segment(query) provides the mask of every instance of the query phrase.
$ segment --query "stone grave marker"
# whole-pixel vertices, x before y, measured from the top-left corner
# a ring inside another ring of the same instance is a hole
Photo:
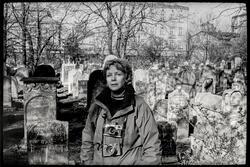
[[[12,99],[17,99],[18,97],[18,84],[17,79],[13,76],[11,76],[11,85]]]
[[[14,75],[17,80],[18,84],[18,92],[23,91],[24,87],[24,83],[23,83],[22,79],[25,78],[29,77],[29,71],[28,69],[24,67],[21,67],[16,70],[17,71],[15,75]]]
[[[3,85],[3,107],[10,107],[12,106],[11,99],[11,93],[12,95],[11,90],[11,78],[8,76],[4,76]]]
[[[178,87],[172,92],[168,95],[168,110],[167,117],[169,120],[170,121],[175,121],[177,124],[177,149],[176,151],[180,153],[181,151],[182,153],[181,148],[183,144],[190,144],[189,141],[189,108],[188,103],[189,95],[183,90],[182,90],[180,86],[176,86]]]
[[[229,116],[225,119],[227,127],[231,127],[229,134],[228,132],[228,136],[229,135],[235,139],[236,139],[236,147],[234,151],[236,151],[239,157],[238,158],[238,164],[245,164],[246,162],[246,152],[247,144],[246,146],[247,132],[247,103],[247,99],[244,95],[242,91],[236,87],[233,87],[233,89],[229,89],[224,91],[223,93],[222,100],[222,111]]]
[[[78,86],[79,88],[78,81],[82,76],[82,72],[78,70],[77,70],[75,74],[74,73],[73,78],[72,89],[73,97],[78,97],[79,95],[79,89]]]
[[[70,70],[75,69],[75,64],[62,64],[62,71],[61,69],[62,72],[61,77],[62,75],[61,79],[62,83],[66,88],[68,85],[69,78],[68,80],[69,76],[69,71],[72,71]]]
[[[40,164],[44,165],[51,164],[68,164],[68,158],[67,154],[68,146],[68,126],[67,122],[61,121],[56,121],[56,85],[59,80],[57,77],[49,76],[51,77],[36,77],[35,75],[32,77],[23,79],[25,84],[24,95],[24,140],[27,147],[28,153],[28,160],[30,165],[35,165]],[[47,67],[43,67],[42,72],[47,71],[43,68],[49,68]]]
[[[78,82],[78,88],[79,96],[82,97],[87,97],[87,84],[88,80],[79,79]]]
[[[163,157],[166,156],[176,155],[176,140],[177,130],[177,126],[176,122],[170,121],[168,121],[167,116],[167,108],[168,100],[166,99],[161,99],[163,100],[159,100],[155,105],[154,110],[153,108],[154,116],[154,117],[156,121],[160,135],[159,137],[161,141],[162,155]]]
[[[235,63],[235,67],[240,66],[241,66],[242,62],[242,59],[239,57],[235,57],[235,61],[234,59]]]
[[[148,76],[149,74],[148,70],[138,69],[134,72],[134,87],[137,94],[145,98],[146,100],[147,98],[147,90],[149,78]]]
[[[67,165],[68,163],[68,122],[64,121],[50,120],[52,121],[45,121],[41,120],[43,121],[35,121],[31,122],[29,128],[27,138],[28,136],[28,150],[29,164],[38,165]]]

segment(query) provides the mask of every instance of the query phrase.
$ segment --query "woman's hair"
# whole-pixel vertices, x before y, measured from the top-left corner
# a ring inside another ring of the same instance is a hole
[[[132,84],[132,69],[127,60],[121,59],[113,59],[115,60],[111,60],[107,61],[104,67],[103,72],[105,78],[106,78],[106,74],[108,69],[109,69],[111,65],[113,65],[119,70],[123,72],[126,76],[126,83],[128,84]]]

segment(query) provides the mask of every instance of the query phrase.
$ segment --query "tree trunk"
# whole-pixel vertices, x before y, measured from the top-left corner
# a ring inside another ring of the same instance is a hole
[[[122,32],[121,27],[118,27],[118,28],[117,32],[118,30],[117,35],[116,46],[117,56],[120,57],[121,57],[121,45],[123,37],[122,36]]]
[[[26,6],[25,8],[25,3],[20,4],[22,5],[22,16],[23,14],[22,23],[22,46],[23,56],[22,61],[23,59],[23,63],[26,67],[27,58],[26,47],[26,28],[27,30],[26,25],[26,14],[25,10]]]
[[[7,24],[8,10],[8,6],[7,2],[4,6],[5,8],[4,13],[5,11],[4,16],[4,21],[3,32],[4,30],[3,35],[3,42],[4,48],[3,63],[4,61],[3,65],[4,75],[7,75],[6,67],[7,51]]]
[[[112,16],[111,6],[111,2],[107,2],[106,4],[107,8],[107,20],[108,36],[107,42],[108,46],[108,50],[109,54],[113,54],[112,47],[113,32],[111,31],[113,31],[112,24],[112,18],[111,14]]]
[[[27,64],[29,69],[32,71],[34,70],[34,57],[35,53],[33,48],[33,44],[31,34],[29,33],[27,28],[26,27],[27,40],[28,38],[27,42],[28,40],[29,51],[28,62]]]

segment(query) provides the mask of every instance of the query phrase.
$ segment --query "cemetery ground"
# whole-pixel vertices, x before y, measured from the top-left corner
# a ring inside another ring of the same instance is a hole
[[[3,165],[28,165],[28,156],[27,152],[23,147],[24,130],[23,125],[24,125],[23,110],[23,104],[19,102],[14,102],[12,108],[4,108],[4,112],[3,117],[4,117],[3,128]],[[57,120],[63,121],[67,121],[69,124],[68,153],[68,159],[70,165],[81,165],[80,159],[81,137],[83,128],[84,128],[87,112],[85,108],[81,102],[75,102],[73,103],[57,103]],[[169,164],[178,164],[176,156],[169,156],[167,157],[162,157],[162,158],[166,165]]]
[[[27,152],[22,147],[23,140],[24,136],[24,127],[23,129],[24,122],[22,104],[15,103],[12,108],[5,108],[3,118],[4,116],[3,129],[3,161],[5,165],[17,165],[15,164],[24,165],[28,165],[28,157]],[[76,103],[70,103],[66,104],[58,104],[57,119],[61,121],[67,121],[69,124],[69,134],[68,145],[69,153],[68,151],[69,159],[69,163],[73,165],[74,164],[80,164],[80,158],[81,136],[81,132],[84,127],[84,123],[85,118],[84,114],[86,114],[85,108],[83,106]]]

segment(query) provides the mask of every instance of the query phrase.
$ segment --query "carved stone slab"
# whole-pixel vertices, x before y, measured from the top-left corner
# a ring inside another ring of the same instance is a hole
[[[54,121],[34,121],[29,124],[27,133],[28,145],[28,160],[30,165],[63,165],[68,164],[68,122],[62,121],[52,120]]]
[[[10,77],[4,76],[3,85],[3,106],[7,107],[11,107],[12,106],[11,103],[11,81]]]

